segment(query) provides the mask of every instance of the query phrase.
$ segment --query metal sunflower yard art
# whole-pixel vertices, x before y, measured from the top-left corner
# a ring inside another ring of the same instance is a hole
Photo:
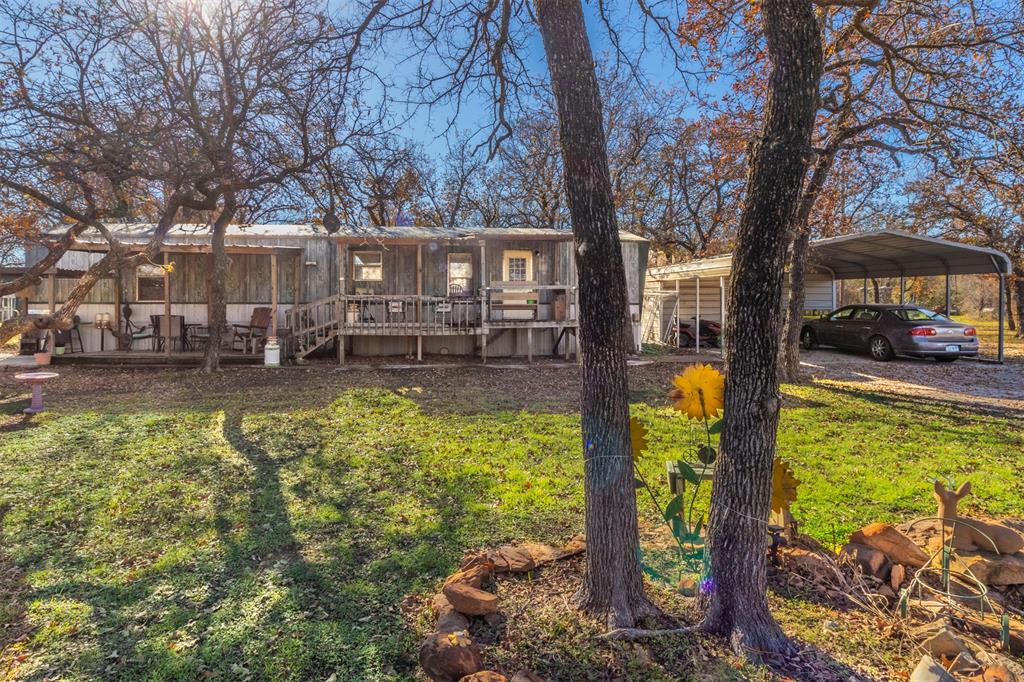
[[[687,368],[673,379],[673,389],[669,395],[674,409],[686,415],[688,419],[700,422],[703,427],[701,436],[693,438],[688,449],[692,454],[692,463],[681,459],[668,462],[670,485],[673,497],[663,506],[636,462],[647,448],[647,430],[634,416],[630,423],[637,487],[645,490],[669,528],[675,546],[669,551],[638,548],[642,570],[653,579],[679,586],[684,593],[694,594],[697,586],[705,584],[708,569],[703,533],[703,516],[694,518],[694,507],[702,482],[710,479],[717,453],[717,439],[722,427],[721,414],[724,402],[724,375],[710,365],[698,364]],[[692,486],[687,491],[686,482]]]

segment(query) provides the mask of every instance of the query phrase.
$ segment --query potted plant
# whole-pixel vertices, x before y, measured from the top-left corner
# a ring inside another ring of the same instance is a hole
[[[41,366],[50,365],[51,355],[50,351],[42,351],[34,353],[34,359],[37,365]]]
[[[64,354],[66,350],[66,342],[61,340],[57,340],[54,345],[54,349],[53,353],[58,356],[60,356]]]

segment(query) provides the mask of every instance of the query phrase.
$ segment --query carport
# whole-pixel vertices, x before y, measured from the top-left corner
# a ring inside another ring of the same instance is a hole
[[[950,311],[951,286],[950,275],[993,274],[998,276],[998,362],[1004,361],[1005,279],[1013,270],[1008,256],[997,250],[895,230],[888,229],[814,240],[809,245],[809,264],[805,295],[805,313],[819,314],[836,306],[835,282],[839,280],[864,280],[864,303],[868,297],[868,281],[873,278],[900,278],[900,302],[905,302],[907,277],[945,276],[945,313]],[[732,266],[731,254],[649,268],[642,315],[644,342],[665,343],[666,333],[679,319],[693,318],[698,328],[702,318],[725,322],[728,284]],[[699,338],[695,350],[700,351]]]
[[[830,271],[835,280],[863,280],[863,302],[868,303],[868,280],[872,278],[900,278],[900,303],[905,302],[905,279],[909,277],[932,276],[945,276],[945,314],[949,314],[951,306],[950,276],[965,274],[994,274],[998,276],[998,363],[1004,361],[1005,279],[1013,270],[1007,255],[997,250],[894,230],[879,230],[811,241],[809,248],[811,261],[818,267]]]

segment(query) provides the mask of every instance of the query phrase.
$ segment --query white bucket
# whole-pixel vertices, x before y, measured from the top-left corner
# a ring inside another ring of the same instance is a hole
[[[273,337],[270,337],[265,345],[264,356],[264,364],[268,367],[280,367],[280,346],[277,339]]]

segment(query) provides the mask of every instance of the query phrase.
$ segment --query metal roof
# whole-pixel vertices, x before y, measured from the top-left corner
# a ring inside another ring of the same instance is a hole
[[[226,236],[229,241],[253,239],[289,239],[334,238],[384,242],[392,240],[462,240],[488,238],[495,239],[549,239],[569,241],[573,239],[572,231],[522,227],[498,228],[462,227],[446,228],[430,226],[344,226],[334,234],[328,234],[320,224],[234,224],[227,227]],[[211,224],[178,224],[171,228],[164,242],[168,244],[209,244]],[[125,244],[145,244],[152,238],[155,225],[150,223],[108,225],[109,230]],[[87,244],[105,244],[106,240],[97,230],[89,228],[77,240]],[[639,236],[626,232],[620,232],[621,241],[647,241]]]
[[[975,274],[1012,273],[1012,267],[1008,255],[996,250],[933,237],[918,235],[898,230],[887,229],[816,240],[812,240],[809,247],[811,265],[830,271],[836,279],[859,279],[865,277],[929,276],[951,274]],[[674,274],[687,277],[712,273],[727,273],[731,268],[732,254],[723,256],[652,268],[648,272],[654,279],[673,279]]]
[[[812,241],[810,249],[811,257],[815,263],[829,268],[838,279],[870,277],[926,276],[950,274],[968,274],[1011,273],[1012,266],[1007,255],[996,250],[933,237],[918,235],[896,230],[881,230]]]

